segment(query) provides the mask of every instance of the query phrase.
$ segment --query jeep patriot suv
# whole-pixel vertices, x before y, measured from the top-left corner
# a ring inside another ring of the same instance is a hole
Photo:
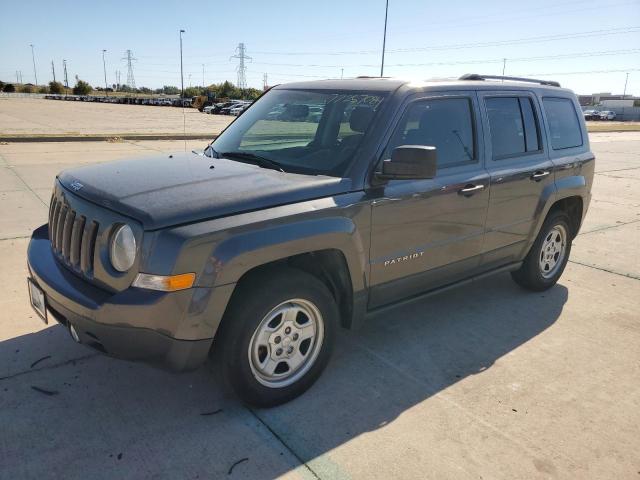
[[[590,200],[595,162],[576,95],[555,82],[467,74],[459,80],[418,83],[384,78],[316,81],[280,85],[265,93],[201,153],[185,153],[91,165],[64,171],[56,177],[47,224],[34,231],[28,248],[29,290],[32,305],[45,321],[50,317],[67,327],[76,341],[115,357],[144,361],[177,371],[196,368],[212,355],[214,364],[245,402],[268,407],[293,399],[311,386],[328,362],[338,327],[356,328],[373,312],[492,274],[509,271],[519,286],[536,291],[546,290],[559,281]]]

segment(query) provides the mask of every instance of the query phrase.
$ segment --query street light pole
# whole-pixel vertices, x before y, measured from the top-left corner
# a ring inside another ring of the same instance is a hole
[[[381,67],[381,71],[380,76],[383,77],[384,75],[384,60],[385,56],[386,40],[387,25],[388,11],[388,0],[386,0],[385,17],[384,29],[383,40],[382,54]]]
[[[184,97],[184,86],[183,69],[183,65],[182,44],[182,33],[186,33],[184,29],[181,29],[179,34],[180,38],[180,57],[181,77],[181,99],[185,98]]]
[[[38,85],[36,69],[35,60],[34,50],[34,46],[35,45],[31,44],[30,45],[32,52],[32,57],[34,73],[35,80],[35,84],[36,86]]]
[[[104,49],[102,50],[103,68],[104,72],[105,90],[105,95],[108,96],[107,85],[106,66],[105,57],[106,49]]]
[[[629,73],[626,73],[625,83],[624,88],[623,95],[623,99],[627,98],[626,97],[627,84],[628,82]]]

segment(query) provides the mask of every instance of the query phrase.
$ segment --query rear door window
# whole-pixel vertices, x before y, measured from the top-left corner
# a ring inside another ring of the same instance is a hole
[[[540,150],[539,131],[538,123],[530,97],[495,97],[485,99],[491,135],[492,150],[494,159],[502,159],[538,151]]]
[[[551,145],[554,150],[566,149],[576,147],[583,145],[582,133],[574,105],[572,100],[565,98],[544,97],[543,102],[544,108],[551,136]]]

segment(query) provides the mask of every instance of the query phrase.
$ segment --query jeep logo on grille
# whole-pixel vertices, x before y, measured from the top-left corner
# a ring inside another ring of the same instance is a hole
[[[83,183],[82,185],[79,181],[75,180],[70,184],[70,188],[74,190],[74,191],[78,191],[83,188]]]

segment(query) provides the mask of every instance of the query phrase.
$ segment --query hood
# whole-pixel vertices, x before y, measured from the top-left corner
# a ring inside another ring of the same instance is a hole
[[[174,225],[210,219],[348,192],[351,184],[349,179],[286,173],[226,159],[214,159],[190,153],[175,154],[97,164],[64,171],[58,175],[59,182],[69,191],[87,200],[133,218],[141,222],[146,230],[158,229]]]

